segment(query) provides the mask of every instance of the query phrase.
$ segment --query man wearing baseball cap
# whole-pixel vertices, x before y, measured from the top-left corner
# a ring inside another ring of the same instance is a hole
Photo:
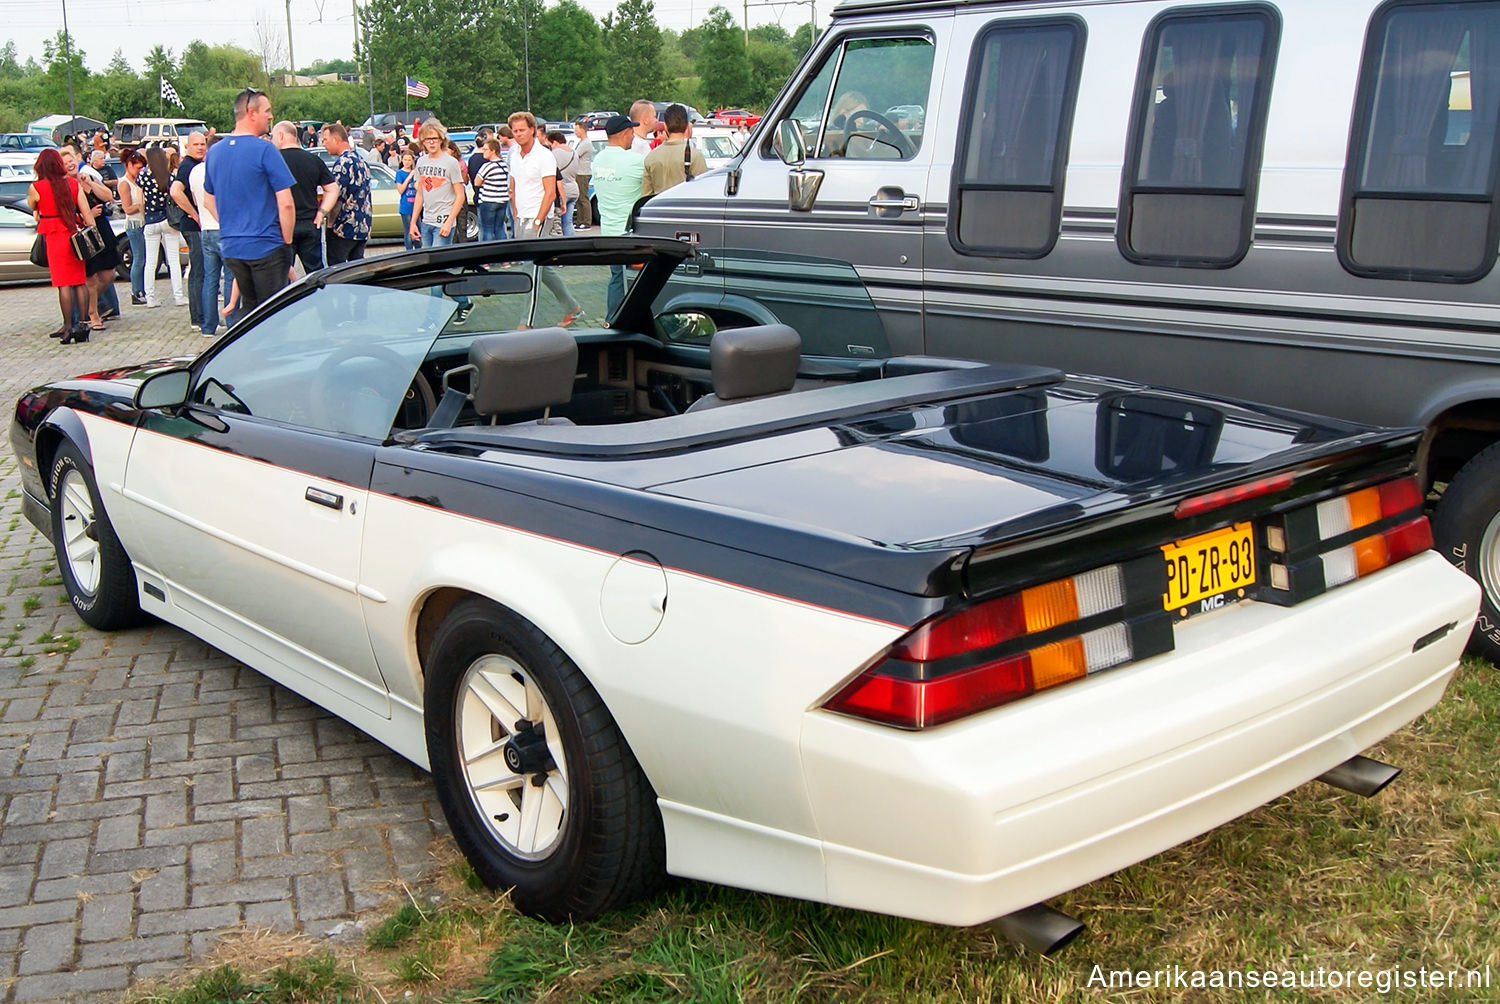
[[[641,197],[645,166],[645,158],[630,151],[636,125],[629,117],[614,115],[603,124],[608,145],[594,157],[592,178],[599,208],[601,235],[618,237],[626,232],[632,211]],[[607,296],[607,318],[612,318],[624,295],[624,267],[612,264]]]

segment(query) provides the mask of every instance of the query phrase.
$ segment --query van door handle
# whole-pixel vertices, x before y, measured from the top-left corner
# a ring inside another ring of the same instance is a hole
[[[896,199],[872,197],[868,203],[872,208],[881,209],[892,209],[914,211],[919,208],[919,199],[915,196],[907,196],[903,198]]]
[[[891,218],[900,216],[904,212],[913,212],[919,209],[920,204],[916,195],[908,195],[898,186],[882,186],[869,201],[868,204],[876,216],[882,218]]]

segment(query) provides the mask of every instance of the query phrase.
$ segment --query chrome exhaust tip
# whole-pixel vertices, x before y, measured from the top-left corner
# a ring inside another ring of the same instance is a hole
[[[1317,778],[1323,782],[1368,798],[1380,792],[1401,773],[1401,769],[1374,759],[1357,755]]]
[[[997,928],[1006,938],[1043,955],[1049,955],[1065,947],[1085,929],[1080,921],[1044,904],[1037,904],[1002,917],[995,922]]]

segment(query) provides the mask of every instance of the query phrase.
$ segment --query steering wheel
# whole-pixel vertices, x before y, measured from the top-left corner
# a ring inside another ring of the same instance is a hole
[[[389,348],[375,344],[350,343],[330,354],[319,366],[312,379],[309,404],[314,423],[320,428],[371,436],[373,430],[358,428],[363,404],[385,408],[385,387],[396,385],[411,371],[411,364]],[[418,371],[408,385],[396,412],[396,428],[421,428],[436,409],[436,399],[429,381]],[[353,383],[339,379],[341,369],[348,363],[358,359],[373,360],[382,372],[372,380]],[[373,434],[382,439],[389,429]]]
[[[846,157],[850,156],[850,141],[857,133],[853,124],[860,119],[869,119],[875,122],[878,127],[873,136],[859,135],[872,145],[877,139],[885,142],[898,150],[901,159],[907,159],[914,155],[914,150],[905,136],[895,124],[885,116],[869,108],[855,111],[846,116],[844,127],[845,137],[844,148]]]

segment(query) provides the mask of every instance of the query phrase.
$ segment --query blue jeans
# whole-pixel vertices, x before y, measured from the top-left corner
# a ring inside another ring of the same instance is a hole
[[[205,230],[200,233],[203,259],[202,304],[203,320],[199,330],[206,335],[214,334],[221,319],[219,311],[222,289],[223,301],[227,302],[232,286],[233,279],[223,261],[221,251],[220,234],[219,230]]]
[[[137,298],[144,297],[145,293],[144,279],[145,271],[145,256],[146,252],[143,226],[133,225],[127,225],[127,235],[131,252],[131,263],[130,276],[132,295]]]
[[[446,237],[440,233],[440,227],[422,222],[419,227],[422,248],[448,247],[453,243],[454,233],[450,231]],[[461,310],[468,310],[472,305],[467,297],[459,296],[455,301]],[[431,295],[442,296],[442,290],[440,286],[433,286]]]
[[[412,216],[411,212],[401,212],[403,242],[405,250],[411,250],[419,246],[414,242],[410,235]]]
[[[477,205],[480,240],[485,241],[503,240],[507,238],[506,227],[508,212],[508,204],[496,202],[482,202]]]
[[[610,265],[610,277],[607,288],[607,319],[612,321],[625,293],[624,270],[624,265]]]
[[[562,232],[562,236],[569,237],[574,235],[573,211],[576,205],[577,199],[576,198],[569,200],[565,198],[563,203],[561,220]]]

